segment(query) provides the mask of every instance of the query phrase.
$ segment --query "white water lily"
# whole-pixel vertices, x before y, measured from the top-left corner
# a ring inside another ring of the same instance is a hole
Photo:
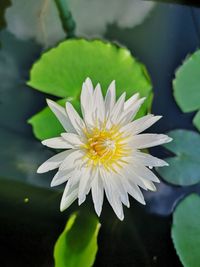
[[[49,106],[64,128],[66,132],[62,133],[60,137],[52,138],[42,141],[42,144],[54,149],[64,149],[64,152],[59,153],[46,161],[38,168],[37,173],[43,173],[58,168],[58,170],[51,183],[51,186],[57,186],[67,181],[62,198],[60,207],[61,211],[65,210],[78,198],[79,205],[85,201],[87,194],[91,191],[96,213],[100,215],[103,203],[104,191],[108,200],[114,211],[120,220],[124,219],[122,203],[128,207],[130,207],[128,194],[144,205],[145,203],[144,198],[140,189],[156,191],[156,188],[153,182],[159,182],[159,180],[149,167],[167,166],[167,162],[140,151],[142,149],[151,147],[170,142],[171,138],[162,134],[140,134],[161,118],[161,116],[147,115],[139,119],[132,121],[143,102],[146,98],[140,98],[138,93],[127,100],[124,92],[116,102],[115,82],[111,82],[104,100],[99,83],[94,90],[91,80],[88,77],[83,84],[81,95],[81,107],[83,118],[81,118],[77,112],[68,101],[65,109],[51,100],[46,100]]]

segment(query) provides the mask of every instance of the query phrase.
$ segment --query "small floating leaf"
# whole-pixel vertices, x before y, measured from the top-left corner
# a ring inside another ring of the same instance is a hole
[[[169,136],[173,138],[172,142],[164,145],[164,147],[175,154],[176,156],[165,159],[169,164],[169,167],[163,167],[158,169],[157,172],[161,175],[163,179],[170,183],[177,185],[185,186],[195,184],[200,181],[200,157],[199,159],[200,151],[200,135],[196,132],[185,130],[175,130],[168,133]]]
[[[180,67],[176,73],[176,77],[174,81],[173,82],[174,92],[174,96],[177,103],[183,112],[190,112],[195,111],[200,109],[200,71],[199,73],[200,67],[200,50],[198,50],[184,61],[183,65]],[[200,128],[200,123],[199,114],[198,117],[194,119],[193,123],[199,130]]]

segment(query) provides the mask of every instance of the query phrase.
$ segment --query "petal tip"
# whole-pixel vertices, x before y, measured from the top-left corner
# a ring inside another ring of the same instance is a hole
[[[117,215],[117,216],[121,222],[122,221],[124,220],[124,214],[120,215]]]
[[[61,199],[60,208],[60,212],[62,212],[66,209],[64,204],[62,200]]]
[[[43,173],[44,172],[43,167],[43,165],[40,165],[37,170],[36,172],[39,174]]]
[[[140,100],[141,104],[142,103],[146,100],[146,97],[142,97]]]
[[[42,141],[41,142],[42,145],[46,145],[46,140],[44,140]]]
[[[52,180],[50,184],[50,187],[55,187],[56,185],[56,183]]]
[[[101,213],[102,212],[98,212],[96,211],[97,216],[100,217]]]
[[[174,140],[170,137],[165,135],[164,136],[164,143],[169,143]]]
[[[169,164],[165,161],[164,160],[163,166],[169,166]]]
[[[46,101],[48,105],[49,106],[55,103],[53,100],[46,98]]]
[[[102,209],[95,207],[95,211],[98,217],[100,217]]]
[[[84,202],[86,198],[85,197],[83,198],[78,198],[78,204],[79,206]]]

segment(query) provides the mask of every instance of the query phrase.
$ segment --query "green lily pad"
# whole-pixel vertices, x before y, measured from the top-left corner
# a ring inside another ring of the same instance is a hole
[[[92,266],[95,260],[97,249],[97,238],[100,227],[100,225],[95,215],[80,213],[74,213],[69,219],[66,226],[64,230],[58,239],[55,245],[54,252],[55,263],[55,267],[88,267]]]
[[[178,255],[184,267],[199,267],[200,259],[199,246],[200,248],[200,238],[199,240],[200,232],[200,197],[195,194],[191,194],[182,201],[177,207],[173,215],[172,236],[173,242]]]
[[[199,73],[200,65],[200,50],[198,50],[184,61],[183,65],[180,67],[176,73],[176,77],[174,81],[173,82],[174,92],[174,96],[177,103],[183,112],[190,112],[195,111],[200,109],[200,77]],[[196,118],[195,118],[193,122],[195,126],[199,129],[200,129],[200,120]]]
[[[173,138],[172,142],[164,145],[164,147],[176,155],[176,156],[165,159],[169,164],[169,167],[163,167],[156,170],[161,176],[165,180],[170,183],[183,186],[192,185],[200,182],[200,157],[199,159],[200,151],[200,135],[196,132],[185,130],[175,130],[168,133],[169,136]]]
[[[33,65],[30,75],[29,85],[38,90],[62,98],[69,98],[75,101],[79,101],[79,97],[82,85],[82,84],[87,77],[90,77],[95,85],[100,81],[104,94],[112,80],[116,80],[117,92],[117,96],[121,95],[122,92],[127,91],[127,97],[129,97],[136,92],[139,92],[141,96],[146,96],[147,100],[141,109],[138,116],[144,115],[150,107],[152,102],[152,86],[146,70],[144,66],[131,56],[130,52],[126,49],[110,43],[103,42],[99,40],[88,41],[83,39],[72,39],[61,43],[60,43],[58,47],[54,48],[43,54],[40,60]],[[52,128],[57,128],[56,133],[59,131],[58,127],[55,123],[51,124],[51,128],[50,131],[44,130],[45,126],[50,123],[45,119],[47,114],[47,109],[45,112],[41,112],[38,116],[29,121],[34,125],[34,133],[39,138],[45,138],[54,137],[55,131],[51,131]],[[41,127],[37,124],[43,122],[44,127]]]
[[[200,109],[196,114],[193,120],[193,123],[198,130],[200,131]]]

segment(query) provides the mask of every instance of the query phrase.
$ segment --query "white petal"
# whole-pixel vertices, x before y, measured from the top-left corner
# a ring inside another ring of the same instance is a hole
[[[134,135],[135,135],[142,132],[153,125],[155,123],[161,118],[163,117],[161,116],[155,116],[151,114],[150,114],[129,123],[128,124],[121,128],[121,131],[127,132],[127,131]]]
[[[56,137],[54,138],[47,139],[43,141],[42,140],[42,144],[47,146],[47,147],[59,149],[69,149],[74,147],[69,143],[65,141],[66,140],[61,137]]]
[[[135,102],[139,99],[139,93],[137,93],[135,94],[125,102],[124,106],[124,110],[128,109],[133,106]]]
[[[149,167],[150,166],[155,167],[168,166],[168,163],[163,160],[160,159],[152,156],[152,155],[140,152],[134,152],[133,155],[133,161],[135,158],[135,160],[140,162],[142,164]]]
[[[81,174],[79,186],[78,197],[78,204],[80,205],[85,201],[86,197],[86,195],[91,187],[91,182],[93,178],[92,174],[91,169],[87,168],[85,168],[81,170]]]
[[[153,182],[140,177],[140,180],[141,178],[144,184],[147,189],[152,191],[156,191],[156,187]]]
[[[140,149],[152,147],[160,145],[166,143],[170,142],[173,139],[166,135],[160,134],[142,134],[134,136],[131,139],[131,144],[132,148],[136,148]]]
[[[74,190],[70,192],[70,194],[63,199],[61,201],[60,207],[60,211],[64,211],[66,209],[77,199],[78,193],[78,188],[75,188]]]
[[[49,99],[47,99],[47,103],[49,107],[58,119],[66,131],[73,132],[75,132],[74,128],[71,123],[67,114],[65,110],[62,106],[59,105],[55,102]]]
[[[64,190],[63,195],[61,200],[60,209],[62,211],[66,209],[77,199],[78,195],[78,181],[79,183],[78,177],[74,177],[70,179],[69,180],[66,185]]]
[[[71,104],[72,103],[67,102],[66,105],[66,110],[69,117],[71,123],[76,131],[79,135],[82,135],[83,131],[84,128],[85,130],[85,124],[82,119],[74,108]]]
[[[113,188],[114,186],[116,193],[117,191],[119,195],[122,203],[129,208],[130,206],[129,200],[126,188],[125,188],[122,178],[121,172],[121,168],[120,168],[116,165],[115,164],[115,168],[117,172],[118,173],[111,173],[106,175],[110,177],[106,178],[109,179],[113,185]]]
[[[97,84],[97,85],[94,92],[94,104],[93,111],[96,112],[97,118],[98,121],[103,122],[104,122],[105,118],[105,105],[101,89],[100,84]]]
[[[100,176],[98,172],[96,172],[96,175],[93,180],[92,183],[91,187],[92,191],[92,196],[94,204],[95,210],[98,216],[100,216],[102,210],[103,200],[104,196],[103,183]]]
[[[51,182],[51,187],[57,186],[65,182],[74,175],[75,172],[73,168],[72,170],[62,171],[58,171],[53,178]]]
[[[121,117],[121,115],[124,109],[124,104],[126,96],[126,93],[124,92],[117,101],[110,115],[110,119],[112,123],[118,123],[116,122],[120,119],[118,118]]]
[[[133,120],[141,106],[146,98],[142,98],[140,99],[132,106],[126,109],[121,115],[118,121],[119,121],[120,124],[126,124],[131,121]]]
[[[76,168],[81,162],[82,157],[83,159],[84,153],[84,152],[80,150],[73,150],[72,153],[69,154],[62,163],[59,168],[60,171],[68,170],[71,169]]]
[[[76,146],[80,146],[84,144],[83,143],[79,135],[72,133],[62,133],[61,135],[64,139],[65,140],[69,143],[74,147]]]
[[[112,110],[115,104],[116,98],[116,94],[115,81],[112,81],[108,88],[105,99],[105,108],[108,114],[109,113],[112,111]]]
[[[110,178],[115,185],[116,190],[119,192],[120,198],[122,203],[129,208],[130,206],[129,200],[126,188],[124,183],[121,179],[121,176],[117,174],[118,175],[114,175],[111,179],[111,176]]]
[[[63,162],[65,158],[73,152],[73,150],[68,150],[57,154],[46,161],[38,168],[37,173],[44,173],[54,169],[58,168],[62,162]]]
[[[152,181],[146,179],[141,176],[139,176],[135,173],[133,168],[131,167],[133,166],[128,166],[130,167],[127,167],[125,173],[124,171],[124,176],[129,180],[131,185],[134,184],[139,186],[145,190],[149,190],[154,191],[156,190],[156,188]],[[144,198],[140,196],[138,196],[139,198],[137,199],[140,203],[145,204]],[[128,172],[127,170],[128,169]]]
[[[90,92],[93,92],[93,88],[94,90],[93,85],[91,80],[88,76],[85,81],[85,83],[87,87]]]
[[[134,173],[140,177],[144,179],[159,183],[160,182],[157,176],[151,171],[146,167],[141,164],[140,165],[137,161],[137,163],[132,163]]]
[[[146,204],[144,198],[144,197],[139,187],[133,183],[132,183],[130,188],[129,189],[128,193],[139,202],[144,205]]]
[[[120,220],[123,220],[124,218],[123,209],[119,194],[118,193],[109,178],[106,174],[106,172],[102,170],[100,170],[101,177],[103,182],[106,196],[109,202],[117,216]]]
[[[137,176],[133,171],[133,170],[132,166],[127,167],[129,166],[127,166],[124,170],[122,175],[131,182],[131,184],[133,183],[139,186],[145,190],[147,190],[147,188],[145,184],[143,183],[143,179],[140,178],[142,177]]]
[[[145,205],[145,202],[144,197],[141,191],[137,185],[136,183],[130,181],[132,180],[128,179],[126,178],[128,177],[122,177],[124,178],[123,183],[124,181],[124,186],[125,186],[128,193],[139,202],[144,205]]]
[[[87,124],[87,121],[90,125],[92,122],[92,116],[93,98],[93,86],[91,81],[88,77],[85,82],[83,84],[81,94],[81,98],[80,96],[81,102],[81,108],[84,119]]]

